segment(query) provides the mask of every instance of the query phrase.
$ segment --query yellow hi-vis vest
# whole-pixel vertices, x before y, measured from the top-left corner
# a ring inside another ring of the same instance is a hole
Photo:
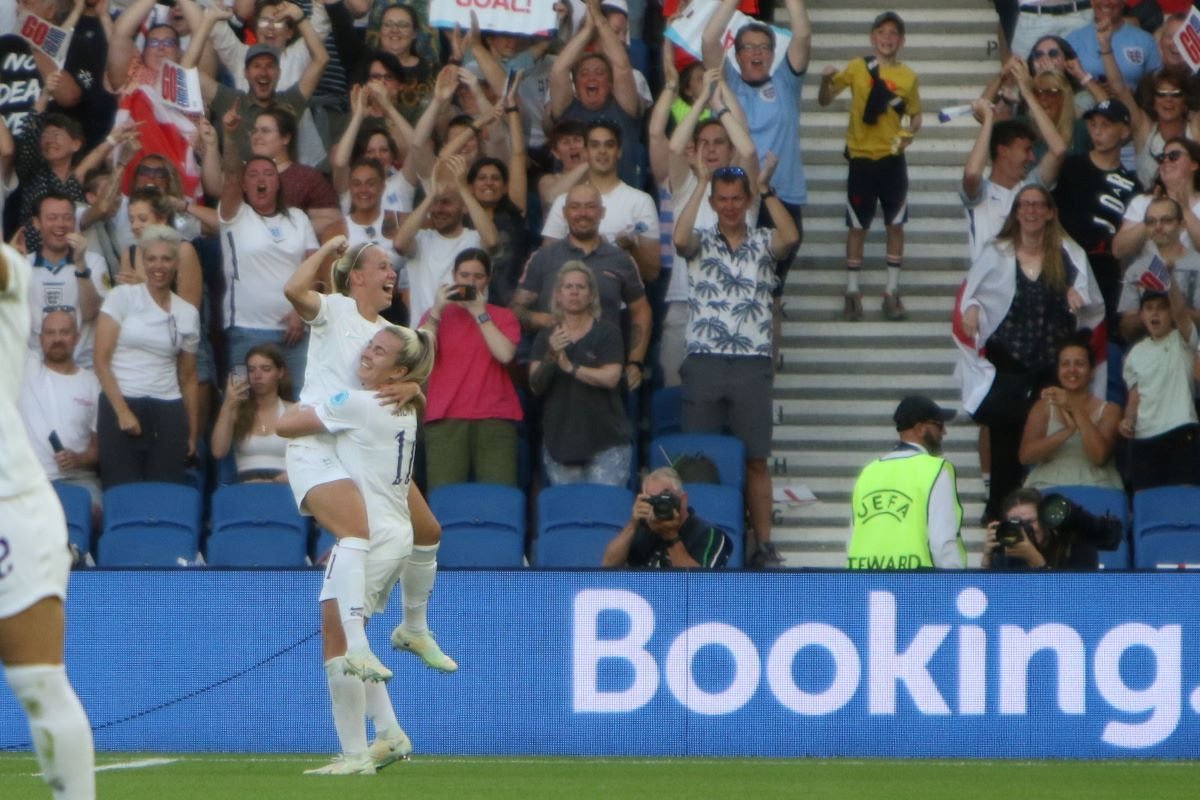
[[[848,567],[852,569],[907,569],[928,568],[933,566],[927,531],[929,497],[941,470],[947,470],[952,482],[956,479],[953,466],[946,459],[915,451],[909,456],[874,460],[864,468],[855,484],[852,496],[852,514],[853,530],[848,549]],[[962,512],[956,496],[955,501],[957,521],[961,524]]]

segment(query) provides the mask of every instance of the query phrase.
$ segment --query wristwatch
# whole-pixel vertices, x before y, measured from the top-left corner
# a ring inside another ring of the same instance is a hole
[[[486,323],[490,321],[491,319],[490,315],[486,312],[483,312],[476,317],[477,323],[481,325]]]
[[[90,279],[92,272],[91,274],[91,269],[85,266],[82,270],[75,270],[75,277],[82,279]]]

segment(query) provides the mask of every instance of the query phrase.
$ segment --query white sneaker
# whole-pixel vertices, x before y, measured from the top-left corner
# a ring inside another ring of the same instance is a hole
[[[377,771],[397,761],[407,761],[412,751],[412,745],[410,739],[403,730],[399,730],[399,734],[391,737],[380,737],[370,744],[367,750]]]
[[[443,653],[430,632],[414,633],[407,631],[401,626],[397,626],[391,636],[391,642],[394,649],[405,650],[419,656],[428,667],[448,674],[457,671],[458,667],[457,663]]]
[[[393,678],[393,673],[367,648],[346,652],[344,659],[344,670],[346,674],[356,675],[366,682],[385,682]]]
[[[350,757],[343,755],[337,755],[330,764],[320,767],[304,771],[304,775],[374,775],[376,771],[376,766],[369,753],[364,753]]]

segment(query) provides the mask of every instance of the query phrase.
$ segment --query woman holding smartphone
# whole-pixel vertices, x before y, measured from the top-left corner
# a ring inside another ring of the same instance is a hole
[[[286,440],[276,433],[276,421],[295,404],[291,401],[293,389],[282,351],[273,344],[263,343],[249,349],[244,364],[234,368],[229,376],[223,402],[213,430],[211,444],[214,458],[223,459],[230,451],[234,452],[239,482],[273,481],[287,482],[285,458]]]

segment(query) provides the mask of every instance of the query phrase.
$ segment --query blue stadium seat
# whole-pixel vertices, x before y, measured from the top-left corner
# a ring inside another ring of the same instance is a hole
[[[731,436],[714,434],[681,433],[657,437],[650,442],[649,465],[651,470],[673,464],[681,456],[702,454],[712,460],[717,467],[721,485],[740,488],[744,485],[745,467],[745,452],[741,441]]]
[[[59,498],[65,516],[69,543],[75,545],[81,555],[91,552],[92,529],[91,496],[87,490],[79,486],[56,481],[52,484]]]
[[[689,504],[697,515],[723,530],[731,540],[732,552],[726,566],[730,568],[744,567],[745,509],[742,491],[732,487],[708,484],[692,484],[685,487],[688,495]]]
[[[212,497],[211,530],[207,545],[207,563],[212,566],[259,567],[304,566],[308,537],[308,522],[297,511],[291,490],[287,485],[274,483],[244,483],[219,487]]]
[[[97,544],[97,562],[99,566],[178,566],[180,559],[191,562],[198,552],[201,514],[201,495],[194,487],[184,485],[154,482],[126,484],[108,489],[103,496],[104,528]]]
[[[1200,563],[1200,487],[1188,486],[1171,486],[1142,490],[1134,495],[1133,543],[1135,566],[1139,568],[1156,568],[1158,564]]]
[[[309,554],[313,564],[324,563],[324,559],[336,544],[336,538],[328,531],[322,527],[316,526],[315,534],[311,538],[309,546]]]
[[[538,523],[538,535],[535,547],[535,565],[546,567],[600,567],[604,548],[612,538],[628,521],[634,498],[633,493],[628,488],[595,484],[572,484],[543,489],[537,499]]]
[[[1128,503],[1124,492],[1116,489],[1077,485],[1048,488],[1042,491],[1043,496],[1056,493],[1063,495],[1094,515],[1101,516],[1109,513],[1121,521],[1124,533],[1119,547],[1112,551],[1099,551],[1100,564],[1102,569],[1130,569],[1132,565]]]
[[[681,432],[682,402],[682,386],[665,387],[654,392],[651,399],[650,420],[650,436],[654,438]]]
[[[479,483],[462,483],[439,486],[429,494],[429,506],[443,529],[438,555],[438,565],[460,567],[520,567],[524,565],[524,543],[526,528],[526,502],[524,492],[513,487]]]

